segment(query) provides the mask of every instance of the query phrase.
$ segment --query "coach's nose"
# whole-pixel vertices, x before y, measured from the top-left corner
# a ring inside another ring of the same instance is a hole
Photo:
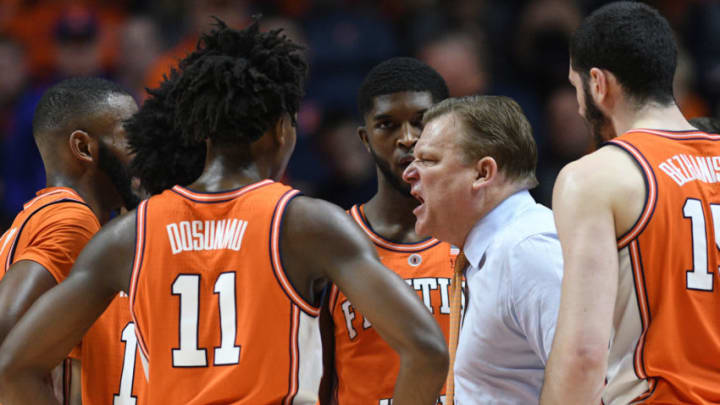
[[[417,169],[415,165],[416,160],[413,160],[404,171],[402,175],[402,179],[406,182],[412,185],[412,184],[418,180],[419,176],[418,170]]]

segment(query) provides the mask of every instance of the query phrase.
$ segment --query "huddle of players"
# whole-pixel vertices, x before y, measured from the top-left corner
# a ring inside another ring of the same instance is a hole
[[[309,404],[320,403],[444,403],[444,381],[447,374],[448,290],[457,251],[447,243],[415,234],[413,208],[418,204],[401,178],[422,130],[423,111],[449,96],[443,79],[429,67],[411,58],[395,58],[378,65],[367,75],[357,98],[364,122],[357,132],[378,166],[378,192],[368,203],[356,205],[347,213],[328,203],[302,196],[295,190],[274,181],[282,175],[295,143],[295,120],[307,67],[300,48],[276,32],[260,33],[257,24],[238,32],[220,23],[201,38],[198,49],[186,57],[138,111],[127,92],[102,79],[78,78],[59,83],[45,94],[36,111],[33,133],[46,166],[48,186],[29,202],[0,240],[0,258],[4,267],[0,289],[0,341],[5,340],[0,359],[0,399],[5,403],[57,403],[57,396],[43,378],[68,356],[80,360],[83,404],[185,403]],[[130,190],[130,169],[152,197],[139,203]],[[123,206],[132,211],[108,223],[112,211]],[[54,391],[68,387],[68,373]],[[703,391],[713,401],[720,393]],[[717,268],[717,253],[708,258]],[[651,379],[663,380],[661,369]]]

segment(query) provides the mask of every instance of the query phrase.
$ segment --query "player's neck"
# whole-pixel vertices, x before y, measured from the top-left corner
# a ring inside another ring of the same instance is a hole
[[[660,105],[656,103],[649,103],[639,109],[625,108],[619,109],[620,113],[616,114],[613,118],[613,124],[617,135],[621,135],[631,129],[640,128],[666,130],[690,130],[694,128],[688,122],[674,102],[666,106]]]
[[[378,191],[364,206],[364,212],[368,222],[376,233],[388,240],[404,243],[414,243],[426,238],[415,234],[415,226],[416,218],[412,211],[418,206],[418,201],[409,195],[401,192],[388,184],[378,179]]]
[[[193,190],[201,192],[215,192],[236,189],[250,184],[255,183],[268,177],[264,172],[261,167],[254,163],[240,163],[231,156],[221,155],[208,156],[203,172],[199,178],[188,187]]]

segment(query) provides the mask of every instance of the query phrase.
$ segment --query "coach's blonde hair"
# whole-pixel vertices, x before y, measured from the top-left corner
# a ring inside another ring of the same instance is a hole
[[[535,174],[537,162],[537,149],[531,127],[520,106],[510,98],[502,96],[468,96],[447,99],[435,105],[424,113],[423,122],[425,124],[441,116],[451,113],[461,122],[463,129],[458,144],[462,148],[465,160],[469,162],[478,160],[486,156],[494,157],[499,169],[511,179],[521,182],[528,188],[534,188],[538,183]]]

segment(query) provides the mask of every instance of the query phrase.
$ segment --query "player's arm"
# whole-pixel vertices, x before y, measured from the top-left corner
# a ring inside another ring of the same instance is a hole
[[[84,246],[97,231],[98,226],[88,208],[75,203],[66,203],[43,208],[40,215],[36,215],[31,221],[41,221],[34,224],[39,230],[33,237],[33,244],[17,254],[17,261],[11,265],[0,282],[0,345],[11,329],[37,298],[54,286],[67,275],[72,264]]]
[[[72,348],[78,344],[86,331],[101,314],[120,290],[127,289],[134,251],[135,233],[135,211],[109,223],[90,241],[78,258],[69,277],[65,281],[41,296],[10,332],[0,350],[0,401],[3,405],[24,404],[58,404],[50,388],[42,378],[69,353]]]
[[[0,282],[0,345],[12,328],[21,317],[40,296],[57,284],[51,274],[39,263],[29,260],[23,260],[12,264]]]
[[[618,266],[615,225],[612,207],[612,188],[606,165],[600,166],[601,161],[591,155],[564,168],[558,177],[553,194],[553,209],[564,260],[564,269],[561,300],[556,331],[547,367],[541,398],[541,404],[596,404],[600,402],[607,365],[608,348],[617,289]]]
[[[395,388],[393,404],[435,404],[447,373],[448,365],[448,353],[444,337],[438,325],[418,297],[401,278],[381,264],[373,247],[362,232],[344,211],[329,203],[300,196],[290,202],[285,218],[282,247],[284,252],[285,263],[301,267],[306,274],[319,280],[328,279],[335,283],[359,311],[370,320],[379,334],[400,356],[401,364]],[[301,282],[300,285],[312,285],[312,282]]]

